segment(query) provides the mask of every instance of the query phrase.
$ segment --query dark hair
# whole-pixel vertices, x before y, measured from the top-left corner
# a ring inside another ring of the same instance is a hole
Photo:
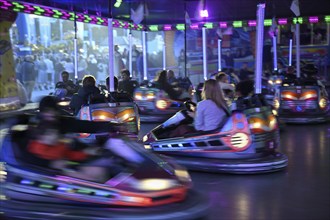
[[[121,72],[121,74],[125,74],[126,76],[130,77],[130,73],[128,69],[122,69]]]
[[[246,97],[247,96],[254,91],[254,81],[250,80],[242,80],[244,81],[240,81],[236,86],[236,92],[240,92],[243,97]]]
[[[95,77],[92,75],[85,75],[83,78],[83,82],[82,80],[83,87],[88,86],[95,86],[96,82]]]
[[[155,80],[156,81],[161,84],[165,84],[168,83],[167,78],[167,71],[165,70],[161,70],[159,71],[158,71],[156,75]]]
[[[42,112],[43,112],[48,109],[52,109],[56,111],[60,110],[59,109],[56,98],[55,96],[45,96],[44,99],[43,97],[39,103],[39,111]]]
[[[60,74],[63,76],[64,75],[68,75],[69,77],[69,73],[66,71],[64,71]]]
[[[220,72],[215,76],[217,77],[215,77],[217,81],[221,81],[223,78],[227,76],[228,75],[224,72]]]

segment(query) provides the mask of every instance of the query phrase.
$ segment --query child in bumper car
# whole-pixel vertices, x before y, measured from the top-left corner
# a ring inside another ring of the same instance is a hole
[[[45,96],[40,102],[38,119],[37,126],[32,129],[32,139],[28,142],[27,151],[32,155],[26,159],[36,165],[62,171],[66,175],[87,180],[102,181],[109,171],[108,165],[114,162],[111,158],[101,157],[106,152],[104,146],[88,145],[76,139],[65,136],[65,134],[72,132],[84,132],[88,133],[107,130],[115,132],[122,128],[116,124],[112,124],[108,122],[95,122],[80,120],[70,117],[59,115],[59,109],[56,102],[56,98],[51,96]],[[71,164],[77,164],[73,170]]]

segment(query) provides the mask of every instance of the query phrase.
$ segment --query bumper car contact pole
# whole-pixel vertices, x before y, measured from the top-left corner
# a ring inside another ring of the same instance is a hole
[[[77,37],[77,28],[76,13],[74,13],[74,71],[75,79],[77,82],[78,78],[78,54]]]
[[[147,80],[148,79],[147,74],[147,47],[146,38],[147,33],[144,29],[142,33],[143,49],[143,76],[144,74],[143,80]]]
[[[207,80],[207,71],[208,73],[207,64],[207,58],[206,43],[206,27],[204,27],[202,28],[202,32],[203,48],[203,66],[204,80]]]
[[[265,3],[261,4],[258,4],[257,7],[257,28],[256,47],[256,62],[255,83],[255,94],[261,94],[262,84],[261,86],[262,68],[263,48],[264,25],[264,19]]]
[[[163,70],[166,70],[166,44],[164,41],[163,48],[163,54],[162,52],[163,58]]]
[[[114,56],[113,33],[113,25],[112,21],[113,21],[112,15],[112,11],[111,4],[112,6],[112,1],[110,1],[109,4],[109,12],[110,16],[108,19],[108,39],[109,51],[108,49],[109,57],[109,86],[108,84],[110,92],[114,92]]]
[[[222,40],[220,37],[218,40],[218,71],[221,71],[222,69],[221,59],[222,47],[221,48],[222,44]]]
[[[296,73],[297,78],[300,78],[301,74],[300,73],[300,25],[298,21],[298,20],[297,18],[295,29],[296,46]]]

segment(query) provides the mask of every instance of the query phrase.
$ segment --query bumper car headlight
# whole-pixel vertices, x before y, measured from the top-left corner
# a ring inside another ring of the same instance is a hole
[[[153,94],[147,94],[146,96],[147,100],[151,100],[155,99],[155,95]]]
[[[247,134],[243,133],[238,133],[234,134],[231,138],[231,144],[234,148],[238,150],[242,150],[246,148],[248,145],[250,141],[249,140],[249,136]]]
[[[273,85],[273,81],[272,80],[268,80],[268,84]]]
[[[279,109],[280,105],[279,101],[276,99],[273,101],[273,104],[275,109]]]
[[[138,93],[137,92],[134,96],[134,99],[137,100],[142,100],[142,94]]]
[[[321,109],[322,109],[326,108],[327,104],[327,100],[325,98],[321,98],[319,101],[319,105]]]
[[[58,102],[58,105],[64,107],[65,106],[69,106],[70,102],[71,101],[62,101]]]
[[[151,145],[144,145],[144,148],[147,150],[151,150],[152,149]]]
[[[278,114],[277,110],[273,109],[272,112],[274,116],[278,116]]]
[[[281,79],[277,79],[275,82],[275,84],[279,85],[283,82],[282,81]]]
[[[156,103],[156,107],[159,109],[163,110],[167,108],[167,102],[164,100],[158,100]]]
[[[162,179],[146,179],[138,181],[135,185],[135,188],[145,191],[156,191],[165,190],[173,187],[174,185],[175,187],[175,182],[174,180]]]

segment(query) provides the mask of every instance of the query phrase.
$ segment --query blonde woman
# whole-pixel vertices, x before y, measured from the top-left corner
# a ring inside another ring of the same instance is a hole
[[[205,81],[202,92],[202,99],[197,105],[196,112],[189,113],[194,119],[194,127],[196,130],[207,131],[213,130],[219,127],[221,123],[224,119],[229,113],[227,105],[220,87],[218,82],[214,79],[210,79]]]
[[[228,108],[222,92],[218,82],[214,79],[210,79],[205,81],[202,92],[202,100],[197,104],[196,111],[188,112],[189,116],[194,118],[193,126],[184,124],[179,126],[171,132],[170,137],[181,136],[188,133],[199,131],[211,131],[217,129],[221,125],[223,121],[229,114]]]

